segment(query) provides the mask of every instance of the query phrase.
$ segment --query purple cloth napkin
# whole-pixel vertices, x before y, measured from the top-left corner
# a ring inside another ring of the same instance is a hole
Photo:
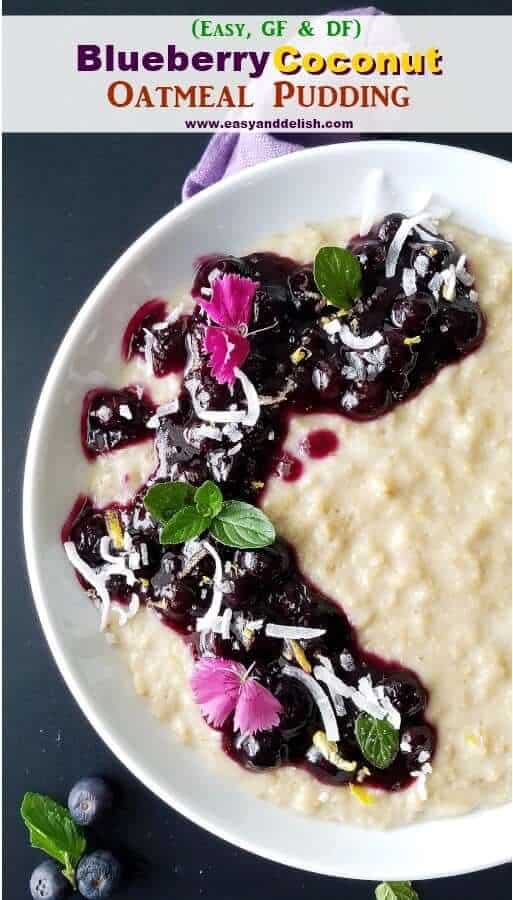
[[[356,135],[337,135],[328,137],[322,132],[313,136],[309,133],[296,135],[293,131],[294,140],[285,140],[269,133],[259,132],[248,134],[230,133],[216,133],[210,140],[201,158],[195,168],[188,175],[183,186],[182,197],[186,199],[217,182],[226,176],[233,174],[258,163],[300,150],[304,147],[351,140],[355,139]],[[332,15],[344,15],[348,17],[382,15],[381,11],[373,7],[333,12]]]

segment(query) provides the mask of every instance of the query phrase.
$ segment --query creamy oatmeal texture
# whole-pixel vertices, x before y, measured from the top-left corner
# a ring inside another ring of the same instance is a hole
[[[378,419],[361,424],[333,415],[297,416],[292,423],[285,447],[297,455],[302,440],[313,427],[330,427],[340,439],[337,452],[320,461],[304,459],[304,475],[294,484],[271,478],[262,506],[283,536],[295,545],[303,570],[325,592],[339,601],[355,626],[364,648],[415,670],[431,692],[427,716],[438,727],[439,741],[432,776],[397,794],[371,792],[371,805],[362,804],[348,788],[321,785],[313,776],[290,766],[257,775],[244,771],[220,752],[211,754],[219,736],[204,724],[187,683],[193,662],[182,638],[160,624],[153,611],[143,609],[125,626],[111,625],[131,671],[136,691],[148,699],[153,712],[186,742],[209,750],[208,757],[263,798],[302,812],[350,823],[384,827],[406,823],[420,815],[446,815],[507,801],[510,787],[510,442],[510,250],[453,225],[444,225],[444,235],[455,240],[471,262],[488,327],[483,348],[457,364],[445,367],[419,395]],[[127,500],[154,470],[157,461],[150,443],[99,456],[93,464],[90,494],[96,505]],[[321,227],[308,227],[264,241],[252,249],[269,249],[308,262],[321,244],[342,243],[356,230],[353,221]],[[168,400],[177,392],[178,378],[155,379],[144,374],[144,365],[134,361],[120,373],[120,385],[135,379],[150,386],[158,403]]]

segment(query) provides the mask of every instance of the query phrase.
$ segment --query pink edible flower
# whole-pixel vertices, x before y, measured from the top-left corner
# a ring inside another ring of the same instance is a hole
[[[202,713],[210,724],[216,727],[222,726],[230,714],[234,712],[234,731],[238,730],[244,735],[250,735],[273,728],[279,724],[279,716],[283,709],[278,700],[250,674],[241,664],[234,661],[217,657],[206,657],[199,660],[195,665],[191,683],[196,702],[200,705]]]
[[[250,347],[249,340],[236,331],[212,326],[207,326],[204,341],[204,347],[210,355],[209,366],[214,376],[219,384],[228,384],[233,385],[235,381],[235,368],[243,365],[249,353]]]
[[[240,368],[249,354],[250,344],[247,337],[248,325],[251,318],[253,300],[260,283],[247,278],[232,274],[228,274],[214,280],[212,284],[212,296],[208,300],[201,296],[197,298],[199,304],[207,313],[213,322],[220,327],[208,326],[205,333],[204,346],[210,356],[209,365],[218,383],[233,385],[235,381],[235,368]]]
[[[208,300],[203,297],[198,297],[198,303],[215,323],[225,328],[241,331],[241,326],[245,326],[246,331],[251,317],[253,300],[260,283],[248,278],[233,274],[227,274],[214,280],[212,284],[212,296]]]

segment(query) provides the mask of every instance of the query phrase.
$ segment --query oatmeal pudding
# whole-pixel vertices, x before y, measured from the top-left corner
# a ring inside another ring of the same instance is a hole
[[[205,762],[229,773],[264,798],[299,811],[351,823],[383,827],[504,802],[509,796],[510,742],[509,382],[510,364],[510,261],[508,248],[449,223],[436,224],[431,216],[388,215],[360,237],[355,222],[343,221],[275,236],[240,257],[218,254],[199,259],[191,286],[175,299],[146,298],[120,338],[120,383],[98,386],[85,394],[81,419],[82,445],[90,463],[90,478],[63,526],[63,547],[99,614],[108,641],[125,657],[137,691],[181,739],[204,753]]]

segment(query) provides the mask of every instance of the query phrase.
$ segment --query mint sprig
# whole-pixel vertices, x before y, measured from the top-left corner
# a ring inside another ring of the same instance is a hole
[[[375,896],[376,900],[419,900],[418,894],[412,887],[410,881],[404,881],[400,882],[384,882],[378,885],[375,890]]]
[[[333,305],[348,311],[360,294],[362,277],[361,263],[348,249],[334,246],[326,246],[319,249],[315,257],[313,271],[315,283],[322,295]]]
[[[169,482],[156,484],[146,492],[144,500],[145,507],[155,519],[163,525],[160,534],[161,544],[179,544],[201,535],[208,529],[213,537],[222,544],[239,549],[257,549],[272,544],[276,537],[275,529],[266,515],[258,508],[248,503],[240,501],[224,501],[220,488],[213,481],[205,481],[196,491],[192,486],[184,482]]]
[[[386,769],[393,763],[399,748],[399,732],[385,719],[380,720],[362,711],[355,722],[355,735],[364,756],[371,764],[380,769]]]
[[[20,811],[23,820],[29,832],[31,846],[41,850],[54,859],[63,866],[63,874],[70,882],[75,888],[75,869],[86,848],[86,840],[81,830],[73,820],[68,810],[46,795],[29,792],[23,798]]]
[[[221,543],[228,546],[244,549],[254,549],[269,545],[275,540],[275,531],[273,525],[267,517],[260,509],[242,501],[229,501],[224,503],[220,512],[217,517],[213,519],[210,528],[213,537]]]
[[[145,506],[155,520],[162,523],[169,521],[173,514],[182,508],[183,506],[192,502],[194,498],[194,488],[185,482],[167,482],[154,484],[147,492],[144,499]]]

